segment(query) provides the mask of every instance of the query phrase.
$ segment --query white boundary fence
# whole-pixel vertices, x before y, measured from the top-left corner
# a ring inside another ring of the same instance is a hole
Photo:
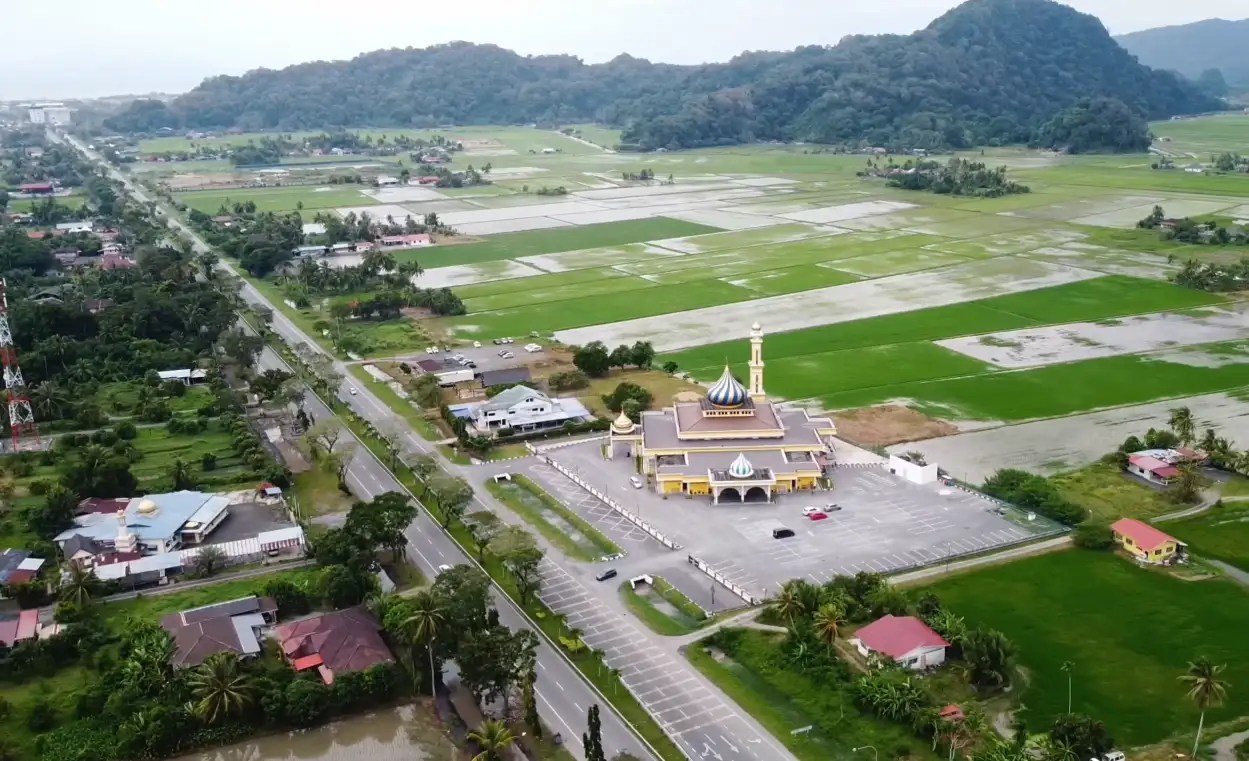
[[[638,527],[672,551],[683,549],[681,545],[674,542],[648,523],[635,514],[630,512],[601,491],[570,471],[552,458],[542,453],[530,446],[531,451],[538,455],[543,462],[552,467]]]
[[[687,556],[687,561],[697,569],[722,586],[745,601],[749,607],[763,602],[763,598],[757,598],[738,585],[730,581],[716,570],[708,566],[698,558],[691,554]]]

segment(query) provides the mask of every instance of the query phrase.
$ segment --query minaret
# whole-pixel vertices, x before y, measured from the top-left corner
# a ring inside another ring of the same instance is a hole
[[[749,383],[749,393],[753,401],[760,403],[766,399],[763,383],[763,376],[764,364],[762,355],[763,333],[760,323],[756,322],[751,326],[750,336],[751,354],[749,365],[750,378]]]
[[[117,511],[117,516],[119,523],[119,532],[114,544],[115,551],[121,553],[131,553],[136,552],[138,548],[137,537],[128,530],[124,508]]]

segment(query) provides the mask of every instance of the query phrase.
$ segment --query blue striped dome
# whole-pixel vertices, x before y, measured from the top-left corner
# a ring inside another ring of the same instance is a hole
[[[744,453],[740,453],[730,466],[728,471],[730,476],[737,479],[746,479],[754,476],[754,469],[752,464],[745,458]]]
[[[748,394],[746,388],[733,377],[727,364],[719,380],[712,386],[707,395],[708,402],[718,407],[736,407],[741,405],[746,401]]]

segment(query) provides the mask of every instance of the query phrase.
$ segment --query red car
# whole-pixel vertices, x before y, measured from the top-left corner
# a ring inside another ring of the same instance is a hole
[[[824,520],[828,518],[827,514],[823,512],[814,512],[809,515],[809,520],[813,521],[817,521]]]

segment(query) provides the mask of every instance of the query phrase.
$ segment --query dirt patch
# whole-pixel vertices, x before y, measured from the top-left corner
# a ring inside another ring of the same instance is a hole
[[[832,413],[838,432],[838,437],[862,447],[869,448],[956,434],[959,429],[953,424],[929,417],[915,410],[899,405],[885,405]]]

